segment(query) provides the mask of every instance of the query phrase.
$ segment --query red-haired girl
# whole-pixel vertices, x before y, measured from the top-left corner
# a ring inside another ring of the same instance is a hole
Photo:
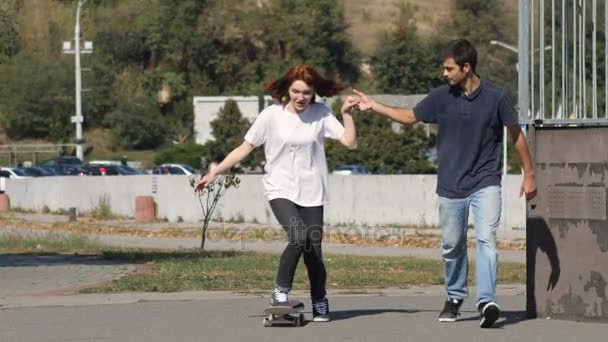
[[[326,105],[315,102],[315,94],[325,97],[335,96],[345,88],[341,82],[326,79],[309,65],[293,66],[283,77],[263,85],[277,102],[261,112],[245,136],[245,141],[226,156],[224,160],[203,177],[196,186],[196,191],[203,191],[206,186],[214,181],[217,175],[223,173],[242,160],[257,146],[264,145],[265,159],[265,175],[263,180],[265,195],[276,218],[287,233],[288,243],[281,257],[271,304],[275,305],[287,302],[299,258],[303,256],[309,277],[314,321],[322,322],[330,320],[328,301],[326,297],[326,272],[322,257],[321,245],[323,236],[323,210],[328,200],[328,173],[324,147],[325,138],[337,139],[350,150],[356,148],[356,133],[351,111],[359,102],[353,97],[346,98],[341,109],[344,124],[339,122]]]

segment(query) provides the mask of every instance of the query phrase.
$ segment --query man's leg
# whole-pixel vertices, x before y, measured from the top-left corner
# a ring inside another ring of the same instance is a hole
[[[445,282],[447,294],[447,300],[443,309],[438,320],[446,322],[455,321],[462,301],[467,295],[468,257],[467,259],[466,244],[468,214],[468,198],[452,199],[439,197],[439,215],[442,232],[442,244],[441,251],[445,267]]]
[[[480,325],[483,327],[490,327],[498,318],[500,314],[500,310],[496,302],[497,255],[496,248],[496,233],[500,223],[501,207],[501,188],[498,186],[491,186],[480,190],[471,196],[471,205],[476,234],[477,251],[476,264],[477,292],[477,306],[481,313],[482,317]]]

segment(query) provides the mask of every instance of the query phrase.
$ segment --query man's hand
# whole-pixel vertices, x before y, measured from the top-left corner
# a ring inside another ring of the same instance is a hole
[[[537,192],[536,183],[534,174],[525,174],[522,183],[520,193],[520,197],[524,195],[525,195],[526,200],[530,200],[536,196]]]
[[[353,88],[353,92],[359,97],[358,103],[359,101],[359,108],[361,111],[365,111],[371,109],[375,102],[372,98],[369,97],[365,94]]]

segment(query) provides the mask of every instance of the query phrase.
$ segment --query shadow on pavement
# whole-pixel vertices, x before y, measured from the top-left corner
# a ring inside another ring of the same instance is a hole
[[[509,325],[516,324],[529,319],[526,316],[526,311],[502,311],[500,317],[496,323],[491,327],[494,329],[502,328]],[[473,311],[466,312],[474,315],[464,318],[457,320],[459,321],[479,321],[480,317],[478,313]]]
[[[187,259],[213,257],[216,258],[236,257],[244,253],[230,251],[222,252],[162,252],[153,252],[147,251],[143,252],[135,251],[108,251],[100,254],[72,254],[50,253],[26,253],[0,254],[0,267],[25,267],[46,266],[69,265],[112,265],[145,263],[149,261],[153,261],[175,259]]]
[[[331,314],[332,321],[336,321],[354,318],[354,317],[375,315],[387,313],[415,313],[420,312],[425,310],[407,309],[362,309],[360,310],[350,310],[336,311],[332,311]]]

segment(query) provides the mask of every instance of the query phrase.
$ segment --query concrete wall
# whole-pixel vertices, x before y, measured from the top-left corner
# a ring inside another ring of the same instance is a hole
[[[158,209],[158,217],[174,221],[198,222],[201,217],[201,209],[197,198],[189,184],[187,176],[155,175],[135,176],[79,177],[49,177],[6,181],[6,192],[10,198],[12,207],[39,210],[45,207],[51,210],[57,210],[75,207],[82,211],[89,211],[98,206],[102,197],[109,199],[112,213],[133,218],[135,197],[143,195],[154,196]],[[436,175],[400,175],[338,176],[330,175],[330,203],[326,208],[325,220],[327,224],[381,225],[405,225],[438,226],[437,197],[435,191]],[[242,220],[246,222],[275,223],[272,213],[263,195],[262,175],[239,175],[241,182],[239,189],[230,189],[222,199],[215,214],[225,220]],[[525,227],[525,202],[518,198],[521,176],[507,176],[504,190],[506,194],[505,216],[507,227]]]

